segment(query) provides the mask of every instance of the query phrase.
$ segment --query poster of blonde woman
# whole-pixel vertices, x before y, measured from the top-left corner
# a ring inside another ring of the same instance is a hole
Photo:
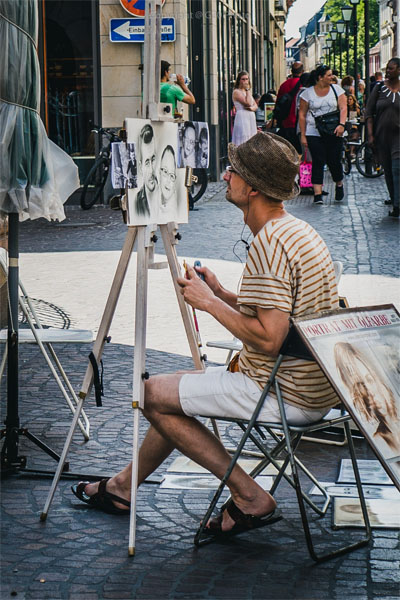
[[[400,349],[399,345],[400,327],[400,315],[393,305],[385,305],[327,312],[314,317],[310,316],[294,320],[297,330],[339,395],[395,485],[400,491]]]

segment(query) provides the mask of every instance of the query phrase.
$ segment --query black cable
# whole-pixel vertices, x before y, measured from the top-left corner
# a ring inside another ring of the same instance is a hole
[[[248,241],[250,236],[251,236],[251,232],[250,231],[248,235],[246,240],[243,236],[245,229],[247,225],[247,220],[249,212],[249,196],[251,192],[249,192],[247,200],[248,200],[246,214],[244,218],[244,222],[242,230],[240,235],[240,239],[235,242],[232,251],[234,255],[239,261],[239,262],[243,264],[243,262],[240,256],[235,251],[236,247],[239,243],[243,243],[245,245],[246,255],[246,260],[250,247],[250,245]]]

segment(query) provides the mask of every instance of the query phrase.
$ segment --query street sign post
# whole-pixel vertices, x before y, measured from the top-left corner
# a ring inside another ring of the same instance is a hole
[[[138,18],[126,19],[115,18],[110,20],[110,42],[130,42],[143,43],[145,36],[145,19]],[[172,17],[166,17],[161,19],[161,42],[175,42],[175,19]]]

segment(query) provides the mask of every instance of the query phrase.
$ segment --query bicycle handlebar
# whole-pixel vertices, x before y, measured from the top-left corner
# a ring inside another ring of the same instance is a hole
[[[103,128],[96,126],[95,126],[90,130],[93,132],[101,135],[102,134],[106,135],[109,139],[113,139],[114,138],[119,140],[120,139],[118,135],[113,131],[109,128]]]

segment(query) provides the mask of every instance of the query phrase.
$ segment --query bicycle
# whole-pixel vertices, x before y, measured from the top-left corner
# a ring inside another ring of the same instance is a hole
[[[376,159],[376,156],[371,147],[369,146],[367,140],[361,144],[361,146],[357,149],[356,156],[356,167],[359,173],[365,177],[370,178],[376,178],[381,176],[385,173],[383,168]]]
[[[114,142],[119,142],[122,140],[110,129],[95,127],[91,131],[107,138],[85,180],[80,198],[80,205],[83,210],[88,210],[95,204],[102,194],[110,169],[111,163],[111,144]]]
[[[384,172],[383,168],[377,161],[374,152],[369,146],[367,141],[362,142],[361,139],[358,141],[350,141],[348,137],[343,137],[343,143],[342,162],[344,175],[349,175],[352,167],[352,162],[351,147],[357,147],[355,154],[355,161],[356,167],[360,174],[368,178],[376,178],[381,176]],[[357,120],[357,125],[363,125],[365,124]]]

